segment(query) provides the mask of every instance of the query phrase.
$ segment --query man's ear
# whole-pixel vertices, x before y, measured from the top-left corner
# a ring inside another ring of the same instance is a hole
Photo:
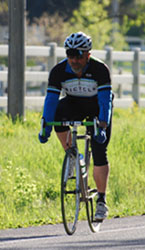
[[[91,55],[90,51],[89,53],[88,51],[88,61]]]

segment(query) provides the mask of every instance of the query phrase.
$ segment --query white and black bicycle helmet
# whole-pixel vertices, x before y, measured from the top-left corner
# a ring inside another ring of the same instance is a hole
[[[88,51],[91,50],[92,46],[92,42],[91,37],[87,36],[85,33],[81,32],[76,32],[78,33],[73,33],[69,36],[66,39],[64,43],[64,46],[66,50],[69,49],[75,49],[84,51]]]

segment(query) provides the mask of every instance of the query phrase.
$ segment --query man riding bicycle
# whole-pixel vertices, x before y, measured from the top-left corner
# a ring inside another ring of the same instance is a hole
[[[88,116],[90,120],[97,116],[99,120],[99,130],[97,137],[93,138],[93,126],[91,130],[91,143],[94,166],[93,176],[98,190],[98,196],[95,217],[96,221],[102,221],[107,217],[108,211],[106,204],[106,194],[107,182],[109,174],[109,163],[107,157],[107,146],[109,142],[111,133],[112,102],[112,92],[110,75],[108,67],[101,61],[91,56],[90,51],[92,47],[92,43],[91,38],[82,32],[78,32],[72,34],[66,38],[64,45],[67,57],[52,69],[49,76],[47,93],[44,104],[43,119],[44,117],[45,122],[53,121],[72,120],[83,120]],[[67,150],[71,145],[71,137],[68,144],[66,144],[66,139],[68,135],[69,127],[54,127],[58,137],[64,149]],[[50,136],[52,128],[51,126],[45,126],[45,136],[39,135],[39,139],[41,143],[45,143]],[[65,97],[58,99],[62,88],[65,93]]]

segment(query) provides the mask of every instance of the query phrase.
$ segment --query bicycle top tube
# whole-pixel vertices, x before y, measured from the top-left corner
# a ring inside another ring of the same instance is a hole
[[[46,122],[46,126],[93,126],[94,125],[94,121],[63,121],[59,122]]]

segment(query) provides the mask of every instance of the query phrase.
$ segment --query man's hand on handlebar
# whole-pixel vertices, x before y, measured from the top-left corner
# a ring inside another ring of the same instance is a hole
[[[42,143],[46,143],[48,140],[48,139],[50,136],[52,128],[52,126],[46,126],[45,120],[42,116],[41,123],[41,130],[38,136],[40,142]]]
[[[38,136],[40,142],[42,143],[46,143],[48,140],[48,138],[40,135],[40,132]]]
[[[97,125],[97,130],[96,128],[97,132],[98,133],[95,132],[94,136],[94,140],[99,143],[101,144],[105,143],[105,142],[107,139],[106,133],[107,123],[103,121],[99,122]]]

